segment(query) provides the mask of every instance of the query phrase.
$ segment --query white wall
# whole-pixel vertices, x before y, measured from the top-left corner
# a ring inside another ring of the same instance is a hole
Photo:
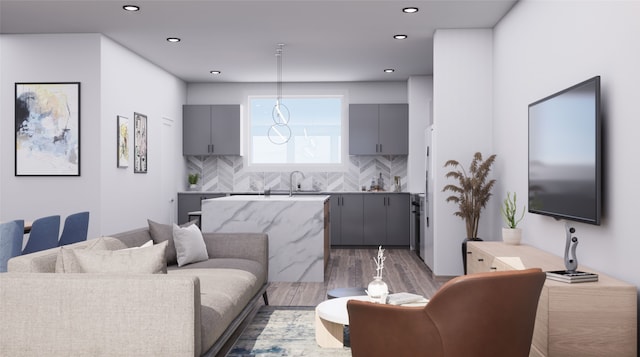
[[[603,217],[601,226],[573,223],[579,242],[577,253],[580,263],[636,285],[640,287],[640,260],[636,257],[640,247],[637,231],[639,192],[638,187],[638,162],[640,122],[640,107],[638,103],[638,86],[640,82],[640,43],[640,3],[636,1],[574,1],[570,2],[520,1],[495,29],[494,48],[494,148],[503,162],[498,177],[504,187],[517,192],[523,199],[527,194],[527,107],[529,103],[596,75],[601,76],[604,119],[603,148]],[[560,256],[564,254],[564,222],[538,215],[526,214],[523,224],[524,242]],[[497,224],[493,234],[499,234]]]
[[[93,220],[101,215],[100,194],[100,187],[102,180],[100,174],[100,143],[102,139],[100,132],[100,49],[99,35],[0,35],[0,45],[2,56],[0,71],[0,122],[2,141],[2,147],[0,151],[0,165],[4,168],[0,177],[2,192],[0,199],[0,221],[16,219],[32,220],[39,217],[58,214],[62,215],[62,220],[67,214],[87,210],[91,212],[90,233],[95,234],[99,232],[99,221]],[[15,129],[14,120],[15,82],[81,82],[80,128],[81,142],[81,177],[14,177]]]
[[[175,119],[177,130],[175,141],[181,146],[181,106],[186,98],[186,84],[99,34],[67,34],[63,35],[0,35],[0,51],[2,55],[0,66],[0,124],[3,129],[0,133],[1,139],[0,165],[4,168],[0,174],[0,220],[21,219],[31,220],[45,215],[60,214],[62,218],[71,213],[83,210],[90,210],[89,238],[126,229],[145,226],[147,217],[165,222],[170,215],[162,205],[161,168],[162,137],[161,124],[162,116]],[[34,82],[81,81],[81,177],[14,177],[14,82]],[[149,174],[133,174],[133,165],[126,169],[116,169],[116,114],[132,118],[134,111],[147,114],[149,122]],[[175,175],[184,176],[185,164],[179,153],[173,158]]]
[[[426,176],[425,157],[426,153],[425,148],[425,131],[428,125],[432,124],[431,112],[433,93],[433,76],[413,76],[409,78],[408,85],[409,121],[409,147],[408,176],[408,183],[407,187],[409,192],[418,193],[424,193]]]
[[[493,153],[492,132],[492,30],[479,30],[437,30],[434,37],[433,117],[433,149],[434,191],[433,196],[434,208],[431,217],[434,227],[434,243],[435,257],[433,271],[436,275],[445,276],[459,275],[463,273],[463,267],[461,253],[461,243],[466,237],[464,221],[452,214],[458,209],[454,204],[444,201],[452,192],[442,192],[442,188],[449,182],[444,175],[451,169],[442,167],[449,158],[457,160],[467,168],[475,152],[479,151],[486,157]],[[494,240],[491,217],[498,213],[489,207],[482,212],[478,236],[487,240]]]
[[[101,79],[102,103],[101,114],[102,120],[101,131],[103,135],[101,164],[101,205],[103,213],[101,232],[105,234],[120,232],[129,229],[146,226],[146,218],[169,224],[174,221],[177,208],[176,191],[183,190],[186,179],[186,166],[182,153],[182,105],[186,100],[186,83],[152,64],[106,37],[101,37]],[[144,174],[133,174],[133,139],[134,127],[133,116],[134,112],[146,114],[148,122],[148,172]],[[130,163],[128,168],[117,168],[116,151],[116,124],[118,115],[127,117],[130,121]],[[169,139],[163,136],[163,129],[168,130],[164,124],[171,124]],[[162,157],[164,152],[170,157]]]

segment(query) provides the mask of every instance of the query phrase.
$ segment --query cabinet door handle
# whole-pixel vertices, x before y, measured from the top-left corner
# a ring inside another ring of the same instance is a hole
[[[383,144],[379,144],[379,148],[380,148],[379,152],[383,152],[382,145]]]
[[[472,251],[467,251],[467,254],[470,255],[472,254]]]
[[[490,267],[490,270],[495,270],[493,271],[497,270],[497,267]]]
[[[211,153],[215,153],[215,145],[213,144],[211,144]]]
[[[483,262],[485,260],[483,258],[479,258],[478,260],[479,262]]]

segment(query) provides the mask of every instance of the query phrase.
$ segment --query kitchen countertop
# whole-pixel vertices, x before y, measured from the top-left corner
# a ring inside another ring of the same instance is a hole
[[[411,194],[411,192],[377,191],[293,191],[294,196],[299,195],[324,195],[347,194],[361,194],[365,193],[370,194]],[[177,193],[184,194],[221,194],[229,196],[239,196],[243,195],[254,196],[264,196],[262,192],[250,191],[228,192],[200,191],[180,191]],[[271,196],[279,196],[286,195],[288,196],[289,192],[284,190],[271,190]]]
[[[326,200],[331,197],[328,195],[296,195],[292,196],[284,195],[271,195],[267,196],[263,195],[257,195],[235,195],[216,198],[207,199],[207,201],[211,201],[215,200],[216,202],[225,201],[290,201],[316,201],[321,202]]]

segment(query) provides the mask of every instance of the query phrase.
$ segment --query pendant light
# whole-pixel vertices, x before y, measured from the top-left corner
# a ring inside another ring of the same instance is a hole
[[[291,137],[291,130],[288,124],[289,123],[290,115],[289,109],[282,103],[282,66],[283,50],[284,44],[278,44],[276,51],[277,68],[276,91],[276,103],[272,111],[272,117],[274,124],[268,129],[268,137],[271,142],[275,144],[280,145],[287,143]]]

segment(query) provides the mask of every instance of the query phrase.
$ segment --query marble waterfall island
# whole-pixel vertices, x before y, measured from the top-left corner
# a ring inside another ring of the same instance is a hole
[[[269,237],[269,281],[292,282],[323,282],[325,266],[329,256],[329,196],[323,195],[280,196],[238,195],[203,200],[201,222],[202,232],[252,232],[267,233]]]

